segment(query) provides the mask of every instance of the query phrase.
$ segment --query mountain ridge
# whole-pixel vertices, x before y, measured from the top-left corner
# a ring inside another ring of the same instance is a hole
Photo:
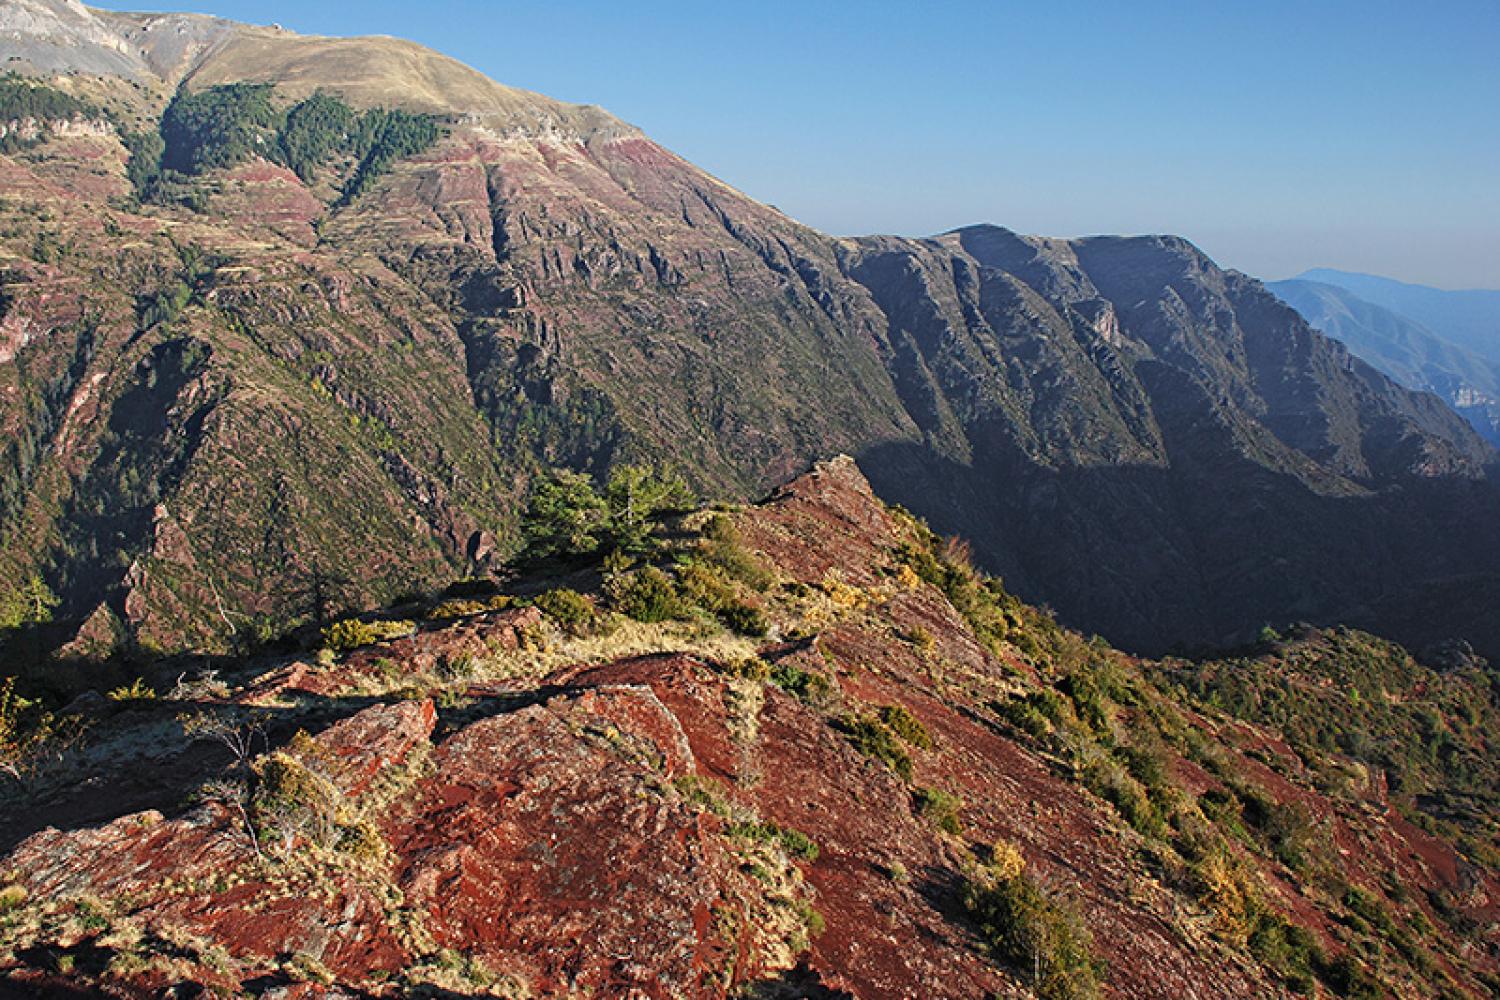
[[[823,462],[752,507],[635,512],[647,528],[632,546],[519,568],[504,588],[467,581],[244,658],[140,660],[109,697],[82,695],[69,709],[90,722],[82,741],[44,750],[4,794],[31,807],[0,811],[0,987],[150,997],[166,989],[363,995],[785,997],[1241,998],[1481,996],[1496,983],[1496,875],[1493,670],[1461,661],[1435,672],[1381,641],[1343,629],[1268,636],[1232,661],[1146,663],[1064,629],[974,570],[961,550],[875,496],[849,457]]]
[[[222,646],[247,631],[376,601],[450,572],[488,572],[515,543],[515,519],[536,471],[558,464],[602,475],[619,461],[670,461],[713,494],[751,498],[833,452],[856,454],[879,489],[972,543],[1022,594],[1137,649],[1230,642],[1294,617],[1388,628],[1419,646],[1457,635],[1500,649],[1473,611],[1498,576],[1491,449],[1437,402],[1401,390],[1308,327],[1252,279],[1221,269],[1177,237],[1044,240],[979,226],[928,239],[826,237],[743,195],[635,132],[601,132],[589,143],[568,132],[443,118],[430,145],[380,161],[381,172],[351,196],[358,160],[332,147],[292,171],[285,158],[286,118],[322,80],[262,92],[213,89],[244,70],[209,58],[196,68],[214,88],[113,98],[135,109],[138,134],[104,122],[101,135],[49,138],[0,160],[9,189],[29,200],[8,202],[4,332],[15,358],[4,421],[17,435],[4,465],[7,581],[40,574],[100,645]],[[205,169],[139,187],[132,165],[171,101],[219,103],[231,130],[161,136],[164,143],[216,145]],[[1471,545],[1444,535],[1451,522],[1475,525]],[[1378,553],[1370,574],[1349,571],[1358,552]],[[1204,509],[1236,511],[1253,529]]]
[[[1492,445],[1500,441],[1500,371],[1493,363],[1400,314],[1361,299],[1341,286],[1301,280],[1268,283],[1267,288],[1298,310],[1315,327],[1347,344],[1357,355],[1370,361],[1392,378],[1407,387],[1436,393],[1467,418]]]
[[[201,14],[144,14],[88,8],[75,0],[9,0],[0,11],[0,48],[13,68],[30,64],[44,73],[125,73],[168,94],[177,89],[199,90],[223,83],[273,80],[292,96],[306,97],[321,87],[333,88],[358,108],[389,104],[427,112],[475,116],[476,120],[517,129],[545,130],[550,126],[580,138],[639,135],[639,131],[594,106],[571,104],[492,81],[479,72],[425,46],[390,36],[305,36],[277,26],[251,25]]]
[[[1342,287],[1365,299],[1423,324],[1446,339],[1481,355],[1492,363],[1500,362],[1500,291],[1484,289],[1448,290],[1371,275],[1318,267],[1298,276]]]

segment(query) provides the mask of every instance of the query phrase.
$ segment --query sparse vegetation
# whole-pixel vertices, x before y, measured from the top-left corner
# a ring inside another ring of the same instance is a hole
[[[1017,868],[1012,861],[1019,853],[1005,852],[999,865],[975,866],[970,872],[964,889],[964,903],[982,936],[997,956],[1021,973],[1042,1000],[1087,1000],[1099,996],[1102,965],[1093,957],[1091,937],[1076,909],[1055,894],[1045,891],[1022,867]]]
[[[260,835],[251,811],[256,775],[252,767],[258,742],[264,749],[267,745],[263,718],[255,713],[240,718],[226,713],[201,712],[179,715],[178,719],[188,740],[206,739],[218,743],[231,753],[232,763],[228,776],[210,781],[199,791],[202,800],[218,802],[233,811],[257,858],[263,857]]]
[[[913,772],[912,759],[904,748],[901,740],[875,713],[858,716],[846,716],[839,725],[850,741],[861,753],[884,763],[904,780],[910,780]]]
[[[391,166],[401,159],[419,154],[437,142],[442,134],[442,128],[436,119],[430,115],[416,114],[399,109],[371,109],[359,118],[349,147],[359,163],[341,192],[340,204],[348,204],[360,196],[375,180],[390,170]]]
[[[1385,775],[1393,800],[1422,826],[1453,839],[1486,864],[1500,865],[1500,830],[1487,820],[1500,810],[1500,765],[1489,748],[1489,736],[1500,727],[1500,687],[1494,672],[1472,667],[1441,673],[1423,666],[1397,645],[1354,630],[1299,631],[1262,655],[1200,664],[1165,661],[1158,676],[1209,706],[1279,730],[1306,760],[1325,761],[1332,755],[1345,755]],[[1307,852],[1296,817],[1268,816],[1268,833],[1291,864]]]
[[[942,540],[922,522],[897,506],[891,511],[908,536],[896,553],[898,559],[922,580],[938,588],[964,617],[978,638],[996,652],[1013,634],[1025,652],[1036,654],[1030,632],[1021,628],[1028,608],[1005,591],[1000,581],[986,577],[974,568],[968,545],[956,539]]]
[[[936,642],[932,633],[922,625],[918,624],[910,627],[904,632],[902,637],[918,649],[925,652],[931,650]]]
[[[41,707],[38,702],[24,698],[16,691],[15,677],[0,678],[0,772],[23,784],[44,759],[61,750],[69,741],[65,733],[66,725]]]
[[[913,792],[913,799],[919,813],[943,831],[956,836],[963,832],[963,825],[960,814],[963,803],[959,797],[942,789],[932,788],[915,788]]]

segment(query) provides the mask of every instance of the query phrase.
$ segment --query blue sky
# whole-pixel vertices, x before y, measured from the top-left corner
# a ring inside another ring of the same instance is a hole
[[[1223,263],[1272,279],[1320,264],[1448,287],[1500,287],[1500,0],[1207,3],[972,0],[688,2],[661,0],[365,0],[359,3],[274,0],[155,0],[154,9],[195,10],[317,34],[400,34],[456,56],[504,83],[605,107],[732,185],[828,232],[924,235],[980,220],[1047,235],[1172,232],[1188,236]],[[137,10],[144,2],[93,0],[97,6]]]

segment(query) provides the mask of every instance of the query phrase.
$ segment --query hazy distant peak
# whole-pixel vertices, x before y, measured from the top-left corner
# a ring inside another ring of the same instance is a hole
[[[1339,287],[1352,288],[1358,286],[1413,290],[1441,295],[1476,296],[1500,296],[1500,290],[1479,288],[1459,289],[1449,289],[1362,272],[1357,272],[1325,267],[1316,267],[1304,271],[1289,280],[1303,280],[1320,282]]]
[[[1500,364],[1500,290],[1473,289],[1452,291],[1378,276],[1327,268],[1315,268],[1304,272],[1296,280],[1309,280],[1341,288],[1369,302],[1414,320],[1445,339],[1477,353],[1494,363]]]

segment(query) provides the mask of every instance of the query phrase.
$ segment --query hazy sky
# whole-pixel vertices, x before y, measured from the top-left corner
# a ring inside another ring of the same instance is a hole
[[[924,235],[983,220],[1042,235],[1169,232],[1185,235],[1226,264],[1272,279],[1321,264],[1447,287],[1500,287],[1500,0],[1302,0],[1298,2],[1085,2],[1081,0],[757,0],[753,2],[642,0],[363,0],[357,3],[310,0],[93,0],[98,7],[197,10],[316,34],[399,34],[453,55],[503,82],[570,100],[600,104],[738,188],[826,232]]]

